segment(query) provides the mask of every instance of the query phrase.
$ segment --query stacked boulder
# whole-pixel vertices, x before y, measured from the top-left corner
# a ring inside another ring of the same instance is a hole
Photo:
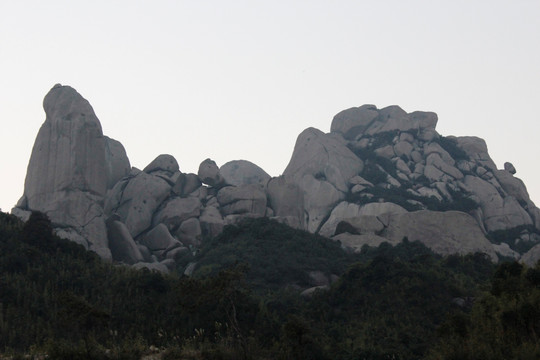
[[[419,240],[439,254],[483,252],[496,261],[499,256],[520,258],[530,264],[540,258],[540,235],[540,211],[530,199],[523,182],[514,176],[516,170],[509,162],[499,171],[489,156],[485,142],[476,137],[443,137],[436,132],[437,115],[429,112],[407,113],[395,105],[382,109],[367,105],[342,111],[333,118],[330,134],[310,127],[299,135],[290,162],[280,177],[272,177],[255,164],[244,160],[231,161],[220,167],[209,158],[201,163],[197,174],[182,172],[173,155],[161,154],[142,170],[131,168],[123,146],[118,142],[103,135],[99,121],[89,103],[71,87],[56,85],[44,99],[46,120],[38,134],[28,168],[24,194],[12,212],[24,218],[33,210],[45,212],[51,219],[58,234],[81,244],[108,260],[166,272],[176,268],[180,259],[197,249],[205,239],[218,235],[226,225],[233,224],[246,217],[270,217],[286,224],[334,239],[351,251],[360,251],[363,245],[377,246],[384,242],[396,244],[406,238],[410,241]],[[521,231],[511,243],[491,243],[486,235],[517,229]],[[522,249],[531,249],[527,255]]]

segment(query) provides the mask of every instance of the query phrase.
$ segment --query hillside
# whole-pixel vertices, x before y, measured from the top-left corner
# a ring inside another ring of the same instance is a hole
[[[401,359],[416,359],[428,353],[439,335],[436,330],[450,314],[468,314],[472,304],[468,301],[488,289],[494,266],[484,255],[453,256],[442,258],[420,243],[407,241],[395,246],[383,245],[378,248],[365,247],[359,254],[347,254],[329,240],[264,219],[253,220],[227,229],[213,243],[211,250],[201,252],[198,257],[201,267],[192,278],[109,265],[81,246],[54,236],[47,218],[37,213],[24,225],[12,215],[0,213],[1,333],[0,351],[6,353],[32,352],[53,354],[56,359],[138,359],[152,345],[167,348],[167,352],[161,352],[162,358],[228,359],[301,358],[346,359],[353,358],[382,359],[391,356]],[[309,282],[309,273],[314,269],[334,275],[326,291],[316,291],[309,296],[300,295],[301,289],[290,284]],[[305,240],[316,244],[308,256],[303,247]],[[277,259],[282,259],[282,265],[277,267],[266,266]]]

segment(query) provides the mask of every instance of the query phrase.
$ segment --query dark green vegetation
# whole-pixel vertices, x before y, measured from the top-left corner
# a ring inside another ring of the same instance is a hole
[[[192,278],[162,274],[103,263],[98,257],[75,244],[55,237],[46,216],[36,214],[24,225],[11,215],[0,213],[0,354],[47,353],[51,359],[137,359],[152,346],[167,348],[160,355],[162,359],[418,359],[427,356],[432,359],[509,358],[537,354],[540,319],[539,269],[527,269],[512,263],[499,266],[491,283],[494,267],[484,255],[439,257],[420,244],[406,241],[395,247],[384,244],[377,249],[365,247],[360,255],[345,254],[335,242],[264,219],[249,220],[237,227],[229,227],[218,237],[210,241],[194,259],[200,264]],[[340,276],[327,291],[317,291],[310,297],[301,297],[299,288],[310,286],[309,271]]]
[[[430,187],[431,181],[422,175],[408,182],[398,178],[395,164],[392,160],[376,154],[375,149],[388,144],[392,144],[394,138],[399,135],[399,131],[389,131],[376,134],[372,137],[369,145],[363,149],[351,147],[350,148],[358,157],[364,161],[364,168],[359,175],[375,186],[369,187],[358,193],[349,193],[346,198],[347,202],[362,204],[383,200],[397,204],[409,211],[413,211],[425,209],[436,211],[456,211],[469,212],[480,206],[465,192],[447,187],[446,191],[451,198],[440,200],[433,196],[422,196],[413,190],[423,186]],[[468,160],[468,156],[462,149],[458,147],[457,142],[453,137],[441,137],[433,141],[438,144],[456,160]],[[390,187],[381,185],[387,182],[389,175],[398,180],[402,185]],[[409,161],[405,155],[403,159],[406,163]]]
[[[522,235],[533,234],[540,234],[539,230],[532,225],[522,225],[510,229],[493,231],[488,233],[487,237],[492,243],[496,244],[507,243],[511,249],[518,252],[522,254],[525,253],[538,243],[534,241],[527,241],[521,238]]]

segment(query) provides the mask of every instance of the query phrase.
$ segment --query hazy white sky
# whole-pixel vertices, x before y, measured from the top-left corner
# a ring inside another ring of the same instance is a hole
[[[536,204],[540,205],[540,151],[537,140],[540,133],[540,0],[380,1],[283,1],[146,1],[0,0],[0,163],[1,169],[0,208],[8,212],[22,194],[25,174],[35,136],[45,117],[41,100],[56,82],[73,86],[92,104],[106,135],[121,141],[134,167],[142,168],[162,152],[175,155],[183,172],[196,172],[201,161],[209,157],[221,165],[230,160],[245,159],[256,163],[274,177],[282,173],[290,158],[297,135],[310,125],[328,133],[333,115],[344,109],[368,103],[383,107],[396,104],[408,112],[419,110],[439,113],[438,132],[444,135],[476,135],[485,139],[494,162],[501,168],[506,160],[512,162]]]

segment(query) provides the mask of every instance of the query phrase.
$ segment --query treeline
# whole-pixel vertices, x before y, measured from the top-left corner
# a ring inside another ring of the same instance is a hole
[[[503,336],[511,336],[512,344],[520,354],[537,354],[538,315],[538,270],[507,264],[497,269],[484,255],[439,257],[420,243],[406,241],[395,247],[384,244],[377,249],[365,247],[361,254],[346,254],[335,242],[264,219],[249,220],[238,226],[229,227],[218,237],[208,241],[200,253],[185,261],[196,261],[199,265],[193,276],[167,275],[104,263],[94,254],[73,243],[55,237],[47,217],[35,212],[25,225],[11,215],[0,213],[0,353],[16,356],[31,353],[46,354],[53,359],[138,359],[152,347],[165,349],[160,353],[161,359],[417,359],[427,357],[434,359],[467,358],[453,350],[474,351],[486,339],[485,348],[494,347]],[[328,290],[315,291],[309,298],[298,294],[311,284],[308,274],[316,270],[335,280]],[[500,320],[492,320],[491,310]],[[515,354],[508,350],[500,355]]]

